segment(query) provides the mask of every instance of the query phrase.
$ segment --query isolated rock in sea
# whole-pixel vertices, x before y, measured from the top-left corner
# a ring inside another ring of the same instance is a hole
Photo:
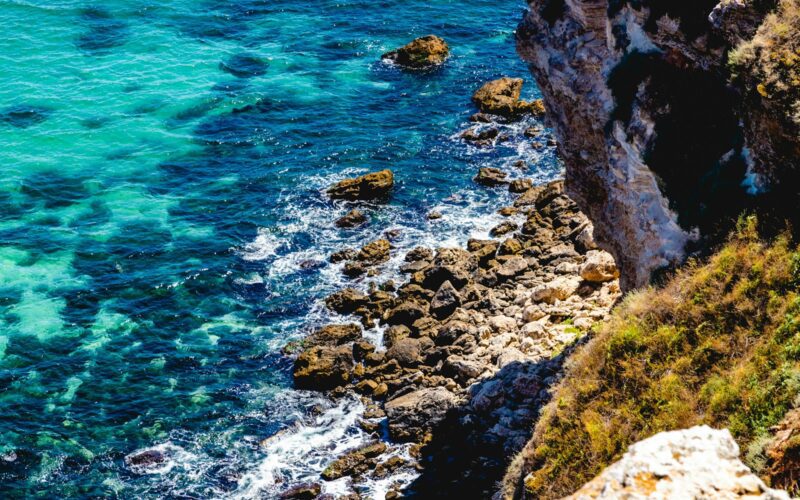
[[[391,436],[395,439],[405,441],[421,439],[426,431],[441,422],[450,410],[456,406],[458,401],[455,395],[443,387],[422,389],[406,394],[388,401],[385,406]]]
[[[619,272],[614,261],[612,256],[606,252],[597,250],[592,250],[587,253],[585,262],[580,269],[580,275],[586,281],[599,283],[604,282],[611,281],[619,277]]]
[[[497,139],[499,135],[499,129],[493,127],[487,128],[482,128],[476,127],[468,129],[461,133],[461,138],[468,142],[469,142],[478,146],[489,146],[493,144],[495,139]]]
[[[680,498],[716,498],[725,499],[744,498],[777,500],[790,499],[789,495],[783,491],[771,489],[745,465],[739,459],[739,448],[728,430],[716,430],[704,425],[684,430],[661,433],[631,446],[619,461],[608,467],[598,476],[568,498],[572,500],[596,499],[643,498],[663,499]]]
[[[391,170],[386,169],[381,171],[368,174],[354,178],[343,180],[332,186],[326,190],[331,199],[341,199],[353,201],[358,200],[376,200],[386,198],[390,192],[393,186],[393,174]]]
[[[479,169],[478,173],[474,179],[475,182],[487,186],[496,186],[508,184],[506,178],[508,174],[499,169],[492,167],[484,167]]]
[[[149,449],[131,454],[125,457],[125,464],[131,467],[144,470],[153,468],[162,465],[168,458],[167,452],[157,449]]]
[[[336,226],[342,228],[352,228],[357,227],[363,224],[367,221],[367,217],[364,213],[357,209],[352,209],[346,214],[342,217],[336,220],[335,223]]]
[[[520,99],[521,92],[524,81],[520,78],[503,77],[485,84],[473,94],[472,100],[481,112],[508,118],[513,118],[526,113],[532,113],[539,115],[544,113],[544,108],[542,102],[528,102]]]
[[[382,59],[386,60],[405,68],[412,69],[425,69],[440,65],[445,62],[449,54],[449,48],[446,42],[442,39],[434,35],[429,35],[416,39],[404,46],[396,50],[383,54]]]

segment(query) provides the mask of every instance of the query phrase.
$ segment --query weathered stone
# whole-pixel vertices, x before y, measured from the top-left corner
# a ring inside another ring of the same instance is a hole
[[[526,271],[530,267],[526,259],[518,256],[514,256],[499,267],[495,272],[498,278],[506,279],[510,279]]]
[[[396,50],[383,54],[382,59],[393,63],[405,68],[418,70],[430,68],[444,63],[449,54],[449,48],[446,42],[442,39],[434,35],[428,35],[414,40],[408,44]]]
[[[524,81],[519,78],[511,78],[506,77],[488,82],[474,93],[472,99],[474,103],[483,113],[487,113],[509,118],[513,118],[525,113],[531,113],[540,109],[540,105],[520,100],[521,91]]]
[[[565,300],[576,292],[580,285],[580,279],[576,277],[557,277],[549,282],[534,288],[531,293],[531,298],[537,302],[544,302],[549,304],[553,304],[558,300]]]
[[[434,258],[434,254],[432,250],[428,248],[424,247],[415,247],[406,254],[405,259],[406,263],[407,262],[430,261]]]
[[[346,179],[330,187],[327,192],[332,199],[359,200],[374,200],[387,197],[393,186],[393,174],[391,170],[386,169],[378,172],[371,173],[351,179]]]
[[[344,249],[331,254],[329,260],[332,264],[354,259],[357,253],[354,249]]]
[[[519,227],[516,223],[509,221],[505,221],[496,226],[490,230],[490,235],[494,237],[502,236],[517,230]]]
[[[408,367],[412,367],[416,366],[420,363],[422,352],[420,339],[404,338],[394,342],[392,346],[386,351],[386,358],[396,360],[401,366]]]
[[[468,142],[481,146],[487,146],[492,145],[495,139],[497,139],[500,133],[499,129],[492,127],[487,128],[485,127],[476,127],[465,130],[461,134],[461,138]]]

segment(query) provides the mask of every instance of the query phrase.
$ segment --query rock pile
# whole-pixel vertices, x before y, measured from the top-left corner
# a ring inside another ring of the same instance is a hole
[[[415,248],[407,254],[400,270],[410,278],[400,287],[382,286],[365,293],[349,287],[328,297],[325,305],[337,313],[354,315],[363,326],[384,325],[384,351],[364,340],[357,324],[330,325],[319,330],[305,340],[295,363],[295,381],[299,387],[331,391],[333,396],[354,392],[362,396],[368,407],[367,416],[374,419],[387,418],[389,436],[396,441],[416,443],[418,464],[404,463],[396,467],[417,467],[424,470],[416,490],[442,486],[490,485],[503,474],[503,460],[527,441],[533,420],[548,397],[547,388],[557,377],[560,360],[555,356],[576,341],[593,323],[604,318],[619,296],[616,268],[608,255],[595,249],[590,222],[564,193],[561,181],[526,189],[504,213],[526,218],[522,224],[508,220],[493,230],[498,239],[470,240],[466,248]],[[390,250],[389,241],[379,240],[345,256],[349,265],[371,266],[386,261]],[[345,470],[345,475],[374,475],[386,468],[376,454]],[[460,465],[451,477],[437,463],[453,463],[453,456]],[[375,431],[379,421],[366,418],[362,427]],[[459,434],[456,439],[436,439],[453,431]],[[472,475],[470,481],[462,477],[466,470]]]

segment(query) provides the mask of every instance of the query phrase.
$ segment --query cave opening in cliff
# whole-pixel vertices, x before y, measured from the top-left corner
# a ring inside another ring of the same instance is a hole
[[[661,190],[678,216],[678,223],[687,230],[698,228],[701,234],[716,241],[730,230],[738,216],[749,207],[751,201],[741,184],[747,170],[743,155],[743,136],[736,111],[736,96],[721,76],[689,67],[662,54],[634,53],[625,58],[609,77],[609,85],[614,93],[617,105],[612,117],[626,125],[629,134],[641,133],[632,122],[644,119],[652,122],[653,132],[646,139],[642,153],[644,161],[657,176]]]

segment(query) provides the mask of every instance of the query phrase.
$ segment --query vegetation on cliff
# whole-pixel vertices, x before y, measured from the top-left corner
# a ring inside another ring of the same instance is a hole
[[[764,472],[767,465],[763,452],[771,430],[794,405],[800,389],[800,254],[785,235],[768,242],[759,239],[755,217],[742,219],[728,242],[707,261],[690,263],[661,288],[652,288],[630,295],[588,343],[573,356],[565,376],[535,429],[533,438],[515,460],[507,474],[506,491],[519,491],[523,479],[525,492],[533,498],[556,498],[573,492],[620,457],[629,444],[662,431],[704,424],[729,429],[745,451],[745,461],[758,472]],[[795,485],[783,483],[779,486],[795,489]]]

